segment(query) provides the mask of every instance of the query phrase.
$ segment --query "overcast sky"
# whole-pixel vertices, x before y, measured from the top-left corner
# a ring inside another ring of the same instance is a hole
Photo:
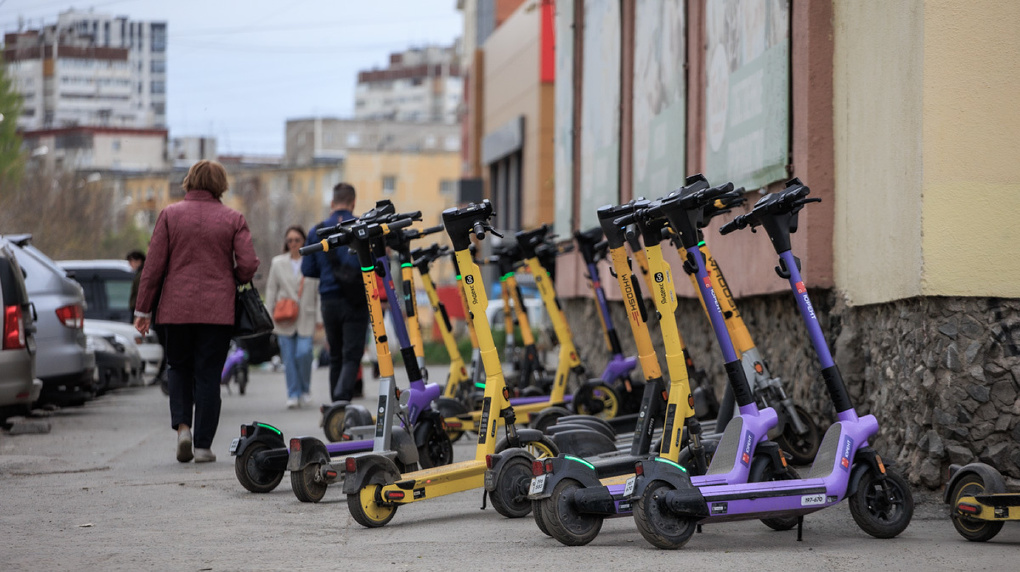
[[[72,7],[145,21],[165,21],[168,25],[168,124],[170,136],[209,135],[216,136],[220,153],[283,154],[285,119],[314,116],[353,116],[355,79],[358,70],[387,66],[389,53],[427,44],[449,44],[462,33],[462,15],[455,8],[456,0],[96,0],[90,3],[61,0],[0,0],[0,32],[16,31],[20,15],[29,29],[56,22],[57,14]]]

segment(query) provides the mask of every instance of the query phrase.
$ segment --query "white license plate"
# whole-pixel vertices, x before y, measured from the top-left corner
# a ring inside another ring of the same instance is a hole
[[[624,498],[629,498],[633,494],[635,487],[636,481],[636,477],[630,477],[626,482],[624,493]]]
[[[233,455],[236,451],[239,444],[240,438],[234,438],[230,446],[229,450],[229,454]]]
[[[492,471],[487,471],[484,475],[484,488],[487,490],[492,490],[495,488],[494,481],[494,475]]]
[[[538,494],[543,492],[545,486],[546,476],[544,474],[533,478],[529,490],[529,495]]]

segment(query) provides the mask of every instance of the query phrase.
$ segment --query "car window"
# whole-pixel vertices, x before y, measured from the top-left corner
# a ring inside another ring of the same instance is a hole
[[[129,310],[129,302],[132,285],[132,281],[116,280],[109,279],[104,282],[107,302],[107,308],[110,310]]]

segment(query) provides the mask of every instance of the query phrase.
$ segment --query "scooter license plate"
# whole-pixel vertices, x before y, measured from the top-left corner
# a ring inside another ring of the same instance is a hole
[[[624,497],[626,498],[630,497],[633,493],[635,488],[636,481],[636,477],[630,477],[626,482],[624,493]]]
[[[485,490],[494,490],[495,486],[494,479],[494,475],[492,471],[486,471],[484,475],[484,486]]]
[[[529,495],[543,493],[545,486],[546,476],[544,474],[533,478],[529,490]]]
[[[229,448],[229,454],[234,455],[236,452],[237,448],[239,444],[240,438],[234,438]]]

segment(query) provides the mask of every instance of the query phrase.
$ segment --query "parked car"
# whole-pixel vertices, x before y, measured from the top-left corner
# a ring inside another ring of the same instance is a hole
[[[154,331],[143,336],[134,329],[129,301],[134,272],[128,262],[120,260],[69,260],[58,261],[57,265],[64,269],[68,275],[82,286],[85,295],[86,305],[84,317],[87,323],[126,337],[133,341],[146,365],[144,369],[145,374],[154,376],[159,370],[165,353]]]
[[[94,351],[96,360],[95,379],[95,390],[98,395],[110,390],[143,383],[142,374],[144,363],[133,340],[95,325],[98,321],[86,320],[84,328],[87,339],[87,346]]]
[[[69,405],[82,404],[93,395],[95,353],[86,347],[86,338],[83,328],[85,305],[83,290],[78,283],[68,278],[64,270],[60,268],[48,257],[32,245],[30,234],[4,235],[24,272],[27,292],[38,317],[36,324],[36,376],[44,382],[39,401]]]
[[[43,382],[35,377],[35,358],[36,350],[34,308],[30,302],[21,268],[11,246],[0,238],[0,325],[0,396],[0,420],[5,419],[8,413],[14,413],[18,409],[24,409],[39,398]]]

